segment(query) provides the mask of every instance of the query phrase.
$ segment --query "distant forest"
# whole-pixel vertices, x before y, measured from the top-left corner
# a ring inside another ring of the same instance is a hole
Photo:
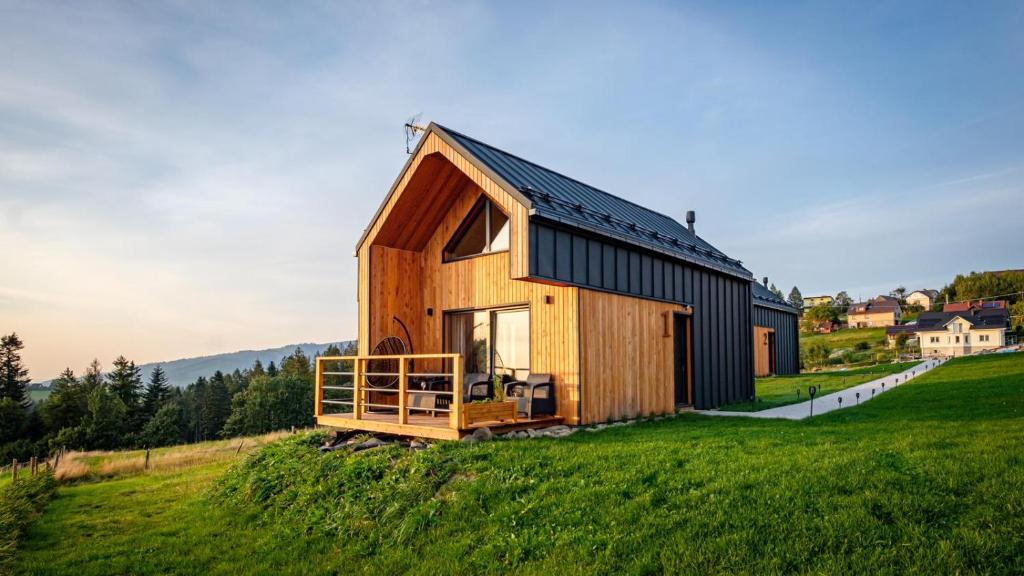
[[[95,359],[80,377],[69,368],[52,381],[49,397],[33,404],[28,393],[30,379],[20,355],[25,343],[14,333],[0,338],[0,463],[7,463],[16,458],[23,461],[32,456],[45,456],[60,448],[82,450],[154,447],[261,433],[313,424],[314,380],[314,361],[299,347],[277,365],[272,361],[265,366],[257,359],[250,368],[200,377],[183,389],[170,385],[163,369],[156,366],[144,382],[141,368],[122,356],[113,361],[112,370],[105,373],[99,361]],[[355,354],[355,344],[350,341],[343,349],[333,344],[322,351],[325,356]]]

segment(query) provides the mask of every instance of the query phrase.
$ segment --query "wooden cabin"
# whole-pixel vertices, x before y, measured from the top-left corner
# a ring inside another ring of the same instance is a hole
[[[753,283],[754,351],[754,369],[756,377],[798,374],[800,370],[799,337],[799,311],[774,293],[768,287],[768,280],[766,276],[761,284]]]
[[[672,412],[683,406],[708,409],[753,397],[752,274],[694,232],[692,219],[687,225],[439,125],[431,123],[358,243],[358,357],[318,360],[317,419],[324,425],[455,439],[480,424],[479,413],[495,419],[490,426],[528,426],[532,422],[582,424]],[[473,402],[451,390],[462,390],[470,373],[511,382],[551,375],[555,409],[540,417],[497,416],[502,407]]]

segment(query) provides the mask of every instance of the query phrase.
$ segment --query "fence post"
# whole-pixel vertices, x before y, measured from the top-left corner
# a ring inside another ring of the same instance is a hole
[[[238,447],[235,452],[235,456],[237,456],[242,448],[244,444],[244,438],[240,443]]]
[[[145,452],[145,456],[144,469],[148,470],[149,469],[150,457],[150,449],[151,448],[147,447]]]
[[[454,427],[457,431],[462,428],[463,380],[463,372],[464,368],[463,361],[461,354],[456,354],[453,360],[453,370],[452,397],[451,408],[455,423]]]
[[[407,393],[407,366],[405,357],[400,357],[398,361],[399,365],[398,370],[398,386],[399,390],[398,405],[399,424],[407,424],[408,420],[406,391]]]
[[[17,480],[18,465],[18,461],[16,458],[12,460],[12,484],[14,484]]]
[[[356,356],[353,362],[353,399],[352,403],[353,409],[353,419],[361,419],[361,391],[362,357]]]
[[[323,367],[324,357],[317,357],[315,367],[316,367],[315,400],[315,405],[314,414],[316,418],[323,415],[323,386],[324,382]]]

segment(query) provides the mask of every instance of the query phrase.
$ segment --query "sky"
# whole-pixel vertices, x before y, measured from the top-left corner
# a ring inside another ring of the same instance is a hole
[[[120,353],[141,363],[299,342],[348,340],[356,335],[354,245],[406,160],[402,123],[417,114],[681,220],[687,210],[697,210],[697,234],[787,292],[796,284],[805,296],[846,290],[856,298],[905,288],[940,288],[961,272],[1024,267],[1024,4],[931,2],[768,3],[326,2],[0,2],[0,276],[0,333],[17,332],[27,344],[23,355],[34,379],[50,378],[67,365],[79,372],[95,357],[106,366]]]

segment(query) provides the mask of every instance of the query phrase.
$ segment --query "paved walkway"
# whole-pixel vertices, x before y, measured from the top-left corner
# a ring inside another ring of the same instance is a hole
[[[910,380],[944,363],[946,360],[927,360],[900,373],[890,375],[833,393],[816,397],[813,401],[813,415],[818,415],[840,409],[850,408],[858,405],[856,393],[860,391],[860,403],[865,402]],[[740,412],[715,410],[699,411],[698,413],[711,416],[733,416],[755,418],[778,418],[794,420],[800,420],[811,416],[812,400],[755,412]],[[841,405],[838,398],[842,398]]]

